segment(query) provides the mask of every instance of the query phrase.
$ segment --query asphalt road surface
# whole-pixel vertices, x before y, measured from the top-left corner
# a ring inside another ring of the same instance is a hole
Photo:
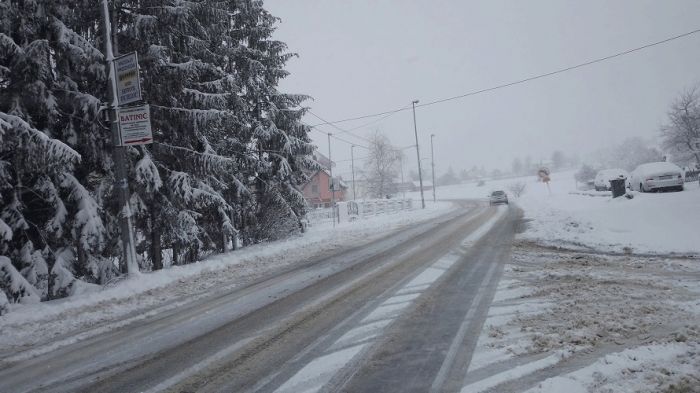
[[[187,305],[0,369],[0,392],[50,391],[121,392],[378,392],[451,392],[461,390],[471,355],[504,266],[510,258],[510,249],[519,219],[517,208],[491,207],[479,201],[457,201],[461,209],[362,246],[323,256],[249,285],[192,302]]]

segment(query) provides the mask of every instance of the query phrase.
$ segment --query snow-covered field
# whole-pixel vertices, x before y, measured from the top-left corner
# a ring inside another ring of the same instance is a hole
[[[214,290],[220,291],[239,287],[265,276],[318,256],[348,247],[364,244],[411,225],[446,213],[455,208],[450,202],[428,203],[425,210],[416,209],[412,211],[373,217],[360,222],[339,224],[333,231],[330,223],[310,227],[306,234],[283,241],[264,243],[224,254],[215,255],[197,263],[140,275],[117,283],[87,295],[28,305],[12,304],[10,313],[0,317],[0,357],[31,346],[42,345],[42,352],[113,329],[176,307],[207,295]]]
[[[507,266],[476,347],[462,392],[520,392],[528,389],[529,393],[586,392],[700,392],[700,248],[700,192],[697,183],[687,184],[684,192],[649,194],[634,193],[634,199],[619,198],[613,201],[608,193],[576,191],[572,172],[554,173],[549,189],[533,177],[489,182],[481,187],[471,184],[438,188],[440,198],[485,197],[492,189],[508,190],[509,185],[521,181],[526,183],[525,195],[510,199],[523,209],[526,224],[514,248],[512,261]]]
[[[571,249],[604,251],[608,252],[700,254],[700,237],[698,233],[700,226],[700,189],[697,182],[686,183],[686,190],[682,192],[648,193],[633,193],[634,199],[618,198],[613,200],[607,192],[577,192],[572,171],[553,173],[549,189],[534,176],[490,181],[480,187],[474,183],[437,187],[438,199],[469,198],[485,198],[493,190],[505,190],[516,204],[523,208],[529,226],[522,238],[553,246]],[[509,190],[510,186],[521,182],[526,185],[524,194],[516,199]],[[410,193],[411,198],[420,198],[419,193]]]

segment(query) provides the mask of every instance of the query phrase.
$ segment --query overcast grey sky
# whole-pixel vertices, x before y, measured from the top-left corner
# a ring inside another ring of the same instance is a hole
[[[308,103],[313,112],[330,121],[403,107],[415,99],[425,102],[496,85],[587,61],[700,28],[700,1],[668,0],[585,1],[563,0],[512,1],[402,0],[265,0],[268,11],[282,19],[275,36],[300,56],[287,64],[291,75],[281,83],[282,91],[309,94],[315,99]],[[556,148],[568,153],[578,152],[581,156],[605,144],[616,143],[629,136],[656,137],[670,102],[681,90],[700,81],[700,33],[607,62],[533,82],[416,110],[422,157],[430,156],[430,133],[435,133],[436,170],[441,174],[451,164],[456,170],[478,165],[508,169],[514,156],[531,156],[533,160],[548,159]],[[412,114],[405,110],[356,133],[366,135],[378,128],[398,147],[414,144]],[[333,160],[345,160],[350,158],[350,146],[333,140]],[[327,152],[326,136],[314,131],[313,138],[323,153]],[[337,133],[345,139],[365,143],[325,125],[324,131]],[[368,123],[368,119],[339,125],[345,129]],[[338,173],[349,173],[349,162],[339,162]],[[415,150],[406,151],[411,166],[415,167]],[[312,125],[320,122],[308,114],[305,120]],[[356,157],[364,156],[362,149],[356,148]]]

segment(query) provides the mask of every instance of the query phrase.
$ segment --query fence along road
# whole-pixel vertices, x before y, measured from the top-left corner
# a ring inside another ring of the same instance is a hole
[[[413,209],[413,201],[410,199],[374,199],[370,200],[353,201],[337,202],[336,210],[334,215],[333,208],[323,208],[313,209],[308,212],[306,217],[311,225],[331,221],[332,217],[337,217],[340,222],[352,221],[358,219],[362,219],[378,215],[397,213],[401,211],[409,211]]]

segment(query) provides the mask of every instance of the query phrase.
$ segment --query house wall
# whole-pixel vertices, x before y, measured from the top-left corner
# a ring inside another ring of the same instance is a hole
[[[310,179],[308,183],[303,186],[301,190],[306,200],[313,206],[320,204],[330,204],[333,195],[329,189],[330,176],[324,171],[319,171]],[[341,201],[345,200],[346,189],[341,191],[335,191],[335,197],[336,201]]]

